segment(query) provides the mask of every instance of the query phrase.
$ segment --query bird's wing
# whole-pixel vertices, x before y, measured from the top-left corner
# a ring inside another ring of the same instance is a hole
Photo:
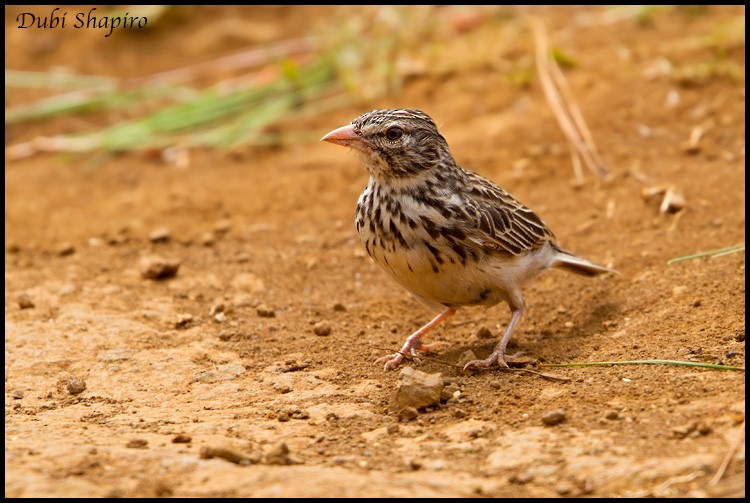
[[[546,242],[556,243],[554,235],[546,225],[534,212],[517,201],[504,189],[475,173],[466,171],[468,182],[465,192],[466,198],[464,202],[465,217],[469,220],[466,225],[473,230],[466,235],[480,247],[488,251],[507,252],[515,256],[542,246]]]

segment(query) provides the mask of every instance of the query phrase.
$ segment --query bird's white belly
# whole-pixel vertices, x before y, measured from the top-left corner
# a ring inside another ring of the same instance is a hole
[[[495,256],[465,263],[445,261],[436,268],[430,252],[426,247],[416,246],[408,250],[374,250],[373,259],[402,286],[411,292],[426,304],[436,309],[440,306],[456,307],[470,305],[478,305],[491,306],[503,301],[508,302],[520,295],[522,286],[549,265],[550,253],[544,248],[535,253],[519,256]]]

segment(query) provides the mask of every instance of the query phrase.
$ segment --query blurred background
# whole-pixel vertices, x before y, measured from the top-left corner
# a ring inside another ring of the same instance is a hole
[[[733,55],[744,45],[744,19],[741,11],[723,16],[696,36],[667,41],[659,37],[661,26],[678,20],[707,18],[719,13],[706,7],[624,6],[577,8],[498,6],[141,6],[33,9],[6,7],[6,146],[11,160],[40,151],[114,152],[152,148],[235,147],[241,145],[277,145],[315,140],[319,132],[296,126],[276,131],[272,126],[355,105],[363,110],[384,103],[435,108],[431,83],[442,86],[441,105],[478,115],[491,111],[502,95],[523,96],[538,87],[529,17],[540,16],[555,33],[548,50],[563,70],[576,69],[584,86],[577,94],[601,92],[597,74],[620,78],[621,62],[640,59],[645,45],[660,45],[661,56],[642,62],[642,80],[665,79],[677,87],[702,84],[711,79],[743,80],[744,70]],[[586,60],[586,51],[606,41],[614,43],[611,58],[592,67]],[[640,26],[644,38],[636,44],[617,43],[617,33],[624,24]],[[573,35],[582,30],[598,30],[586,40],[573,42]],[[622,94],[637,92],[640,83],[630,81]],[[524,103],[513,100],[522,113]],[[415,84],[403,95],[408,83]],[[388,102],[387,97],[405,98]]]

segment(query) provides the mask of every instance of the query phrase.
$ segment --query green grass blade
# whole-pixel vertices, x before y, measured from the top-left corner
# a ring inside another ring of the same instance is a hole
[[[594,362],[569,363],[557,364],[539,364],[543,367],[576,367],[599,366],[624,365],[654,364],[663,365],[671,365],[697,367],[708,368],[722,370],[745,371],[745,368],[725,365],[713,364],[698,362],[693,362],[669,360],[631,360],[629,361],[616,361]]]
[[[687,260],[709,256],[713,258],[731,254],[737,252],[744,251],[745,247],[744,243],[739,244],[716,250],[705,252],[701,252],[691,255],[674,258],[669,260],[666,264],[671,264]]]

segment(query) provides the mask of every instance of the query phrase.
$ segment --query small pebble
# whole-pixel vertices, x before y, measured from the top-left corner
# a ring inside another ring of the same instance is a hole
[[[310,418],[309,412],[305,410],[295,409],[293,409],[291,413],[291,417],[295,419],[305,420]]]
[[[172,438],[172,443],[191,443],[192,439],[192,437],[188,435],[184,434],[177,434],[176,436]]]
[[[19,295],[17,300],[18,304],[21,309],[25,309],[34,308],[35,305],[28,294],[24,292]]]
[[[185,313],[183,314],[178,314],[174,325],[176,329],[177,328],[182,328],[188,325],[193,320],[193,316],[191,314]]]
[[[284,394],[289,393],[293,390],[292,389],[288,384],[279,383],[277,382],[272,385],[273,389],[279,393]]]
[[[673,428],[672,432],[675,437],[679,439],[685,438],[692,433],[697,430],[698,426],[696,422],[692,422],[687,424]]]
[[[156,280],[174,277],[177,273],[181,263],[181,261],[177,259],[168,259],[157,256],[145,256],[140,261],[139,265],[140,273],[143,278]]]
[[[75,248],[72,244],[68,242],[61,245],[57,248],[57,253],[61,256],[66,256],[71,255],[75,253]]]
[[[214,233],[219,234],[226,234],[230,230],[231,226],[231,221],[227,219],[223,219],[216,222],[213,228]]]
[[[701,146],[695,142],[685,141],[680,144],[680,150],[688,155],[695,155],[701,152]]]
[[[308,368],[312,363],[309,361],[301,361],[301,362],[294,360],[287,360],[284,364],[284,366],[278,369],[281,372],[294,372]]]
[[[67,384],[67,388],[68,392],[72,395],[77,395],[81,393],[86,389],[86,385],[85,381],[74,376],[70,376]]]
[[[697,430],[700,435],[704,435],[704,436],[709,434],[713,431],[712,427],[706,424],[700,423],[698,426]]]
[[[407,465],[411,470],[416,471],[422,468],[424,464],[420,461],[415,459],[410,459],[407,464]]]
[[[453,414],[455,418],[459,419],[463,419],[467,417],[468,415],[469,414],[465,411],[461,409],[456,409]]]
[[[340,303],[337,303],[333,305],[333,310],[339,312],[344,312],[347,310],[345,306],[344,305]]]
[[[620,416],[617,410],[610,410],[604,415],[605,419],[610,420],[616,420],[620,419]]]
[[[418,410],[414,407],[406,407],[399,410],[397,414],[398,419],[403,422],[410,421],[414,420],[419,414]]]
[[[213,233],[211,232],[205,232],[199,237],[199,241],[201,245],[208,247],[212,246],[215,242],[215,237]]]
[[[478,329],[477,333],[477,337],[481,339],[489,339],[493,338],[492,332],[486,327],[483,326]]]
[[[326,336],[330,335],[331,331],[332,331],[331,326],[326,322],[322,321],[315,324],[313,328],[314,333],[319,336]]]
[[[527,472],[523,472],[521,473],[512,475],[509,479],[509,482],[519,485],[524,485],[530,482],[534,479],[534,474]]]
[[[12,390],[11,397],[14,399],[19,400],[23,398],[24,396],[24,392],[21,390],[14,390],[13,392]]]
[[[571,494],[576,488],[569,482],[563,480],[563,481],[558,482],[554,489],[558,495],[563,496]]]
[[[137,484],[133,492],[133,495],[140,498],[161,498],[170,496],[173,494],[174,490],[168,483],[162,480],[157,480],[149,478],[144,478]]]
[[[461,354],[458,360],[457,365],[462,368],[470,361],[478,359],[477,358],[474,352],[469,349]],[[473,375],[477,371],[471,368],[465,371],[469,375]]]
[[[134,439],[130,441],[126,444],[126,448],[144,449],[148,446],[148,441],[144,439]]]
[[[149,234],[148,238],[151,242],[156,243],[167,242],[170,238],[170,232],[168,228],[164,227],[161,227],[154,230]]]
[[[256,312],[258,316],[263,317],[272,318],[276,317],[274,309],[269,309],[266,305],[262,304],[256,308]]]
[[[255,452],[248,456],[229,448],[204,446],[200,452],[200,457],[203,459],[219,458],[243,466],[245,466],[259,462],[261,457],[259,453]]]
[[[460,397],[460,389],[458,385],[454,383],[452,383],[445,386],[441,392],[441,399],[440,397],[441,402],[446,402],[454,398]]]
[[[567,420],[567,412],[563,409],[557,409],[549,411],[542,416],[542,423],[548,426],[553,426],[561,423]]]

